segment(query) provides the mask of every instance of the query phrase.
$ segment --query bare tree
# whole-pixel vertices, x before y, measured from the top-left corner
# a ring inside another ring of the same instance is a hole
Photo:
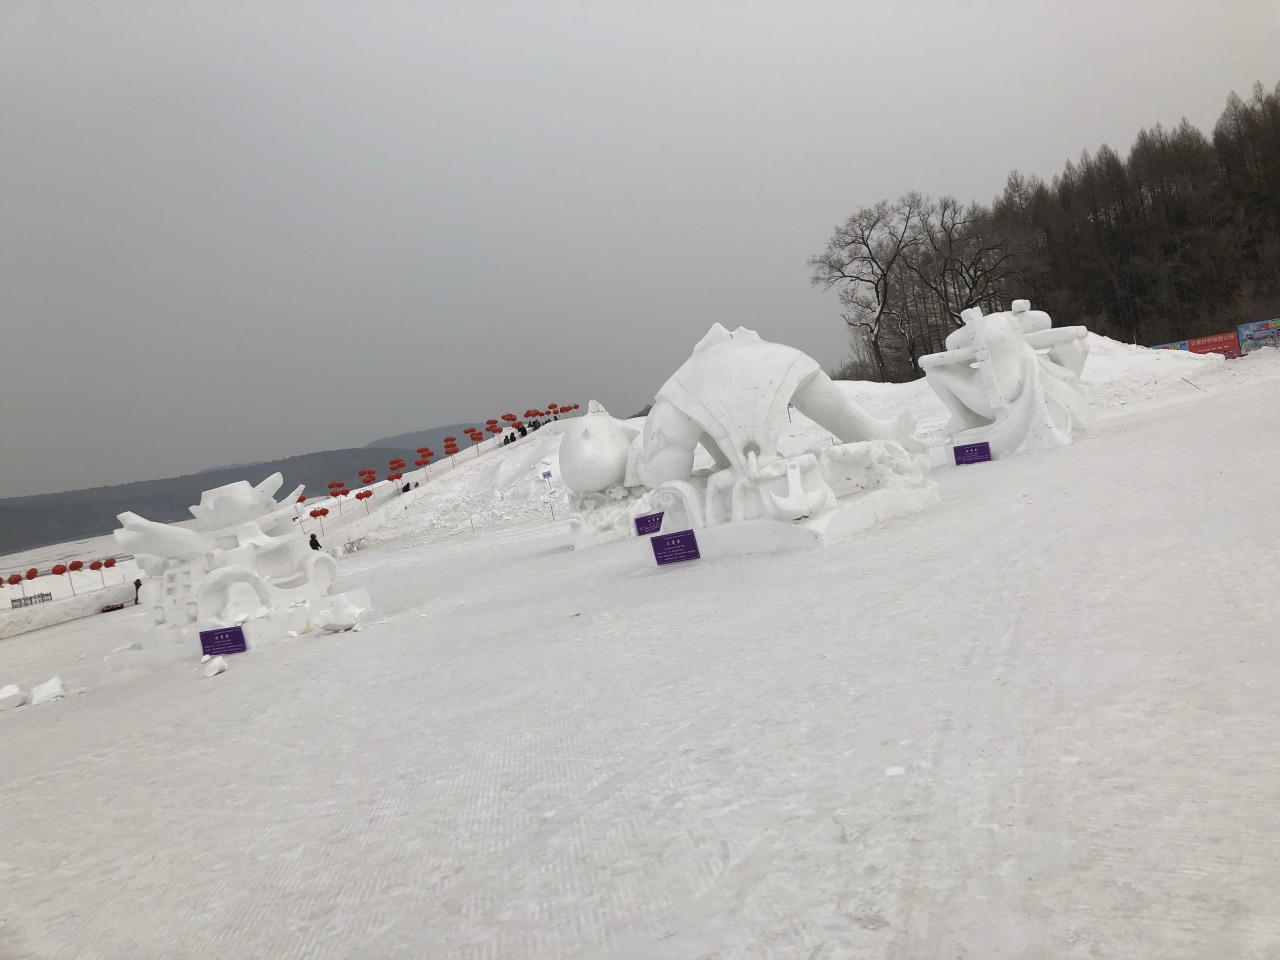
[[[880,379],[892,379],[893,369],[886,352],[886,342],[891,332],[896,332],[891,311],[895,293],[894,286],[902,277],[901,264],[909,249],[921,241],[916,227],[926,200],[918,193],[908,193],[892,204],[885,200],[858,210],[837,227],[823,252],[808,261],[813,271],[811,282],[823,289],[837,288],[845,322],[864,337]]]
[[[995,306],[1004,287],[1015,277],[1013,248],[991,228],[991,217],[987,210],[975,204],[965,208],[952,197],[943,197],[926,205],[918,224],[922,242],[905,261],[917,278],[937,299],[955,327],[962,325],[960,315],[964,310],[976,306],[989,310]]]

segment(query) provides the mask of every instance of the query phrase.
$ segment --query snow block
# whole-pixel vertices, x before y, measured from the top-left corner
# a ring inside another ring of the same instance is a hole
[[[315,624],[318,629],[328,632],[342,632],[350,630],[358,624],[362,609],[351,603],[345,594],[337,594],[315,614]]]
[[[210,661],[204,668],[204,673],[205,677],[213,677],[227,671],[227,664],[224,657],[218,656]]]
[[[16,685],[6,685],[0,689],[0,710],[12,709],[21,706],[27,702],[26,694]]]
[[[45,683],[32,687],[30,702],[33,706],[63,698],[64,694],[62,683],[59,677],[54,677]]]

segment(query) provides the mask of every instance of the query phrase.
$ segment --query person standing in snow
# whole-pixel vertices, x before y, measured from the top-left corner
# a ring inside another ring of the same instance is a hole
[[[135,592],[135,605],[139,604],[140,589],[142,585],[141,578],[134,580]]]
[[[312,550],[319,551],[322,549],[321,545],[316,534],[313,532],[310,536],[310,546]]]

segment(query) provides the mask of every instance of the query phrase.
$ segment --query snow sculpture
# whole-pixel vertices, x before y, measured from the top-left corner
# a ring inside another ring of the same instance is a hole
[[[1011,311],[984,315],[975,307],[961,313],[965,325],[946,338],[947,351],[921,357],[920,364],[932,389],[953,414],[947,428],[956,444],[989,442],[993,459],[1071,444],[1073,436],[1091,429],[1094,422],[1090,395],[1079,379],[1088,355],[1087,328],[1080,326],[1053,328],[1046,312],[1030,310],[1029,300],[1016,300]]]
[[[924,476],[928,459],[917,455],[924,448],[910,437],[915,422],[906,416],[892,421],[874,419],[830,380],[813,359],[791,347],[762,340],[754,331],[740,328],[732,332],[716,323],[660,391],[643,423],[617,421],[593,401],[587,415],[566,428],[559,453],[560,474],[579,511],[573,522],[578,546],[629,536],[634,516],[663,510],[663,531],[698,528],[702,554],[749,552],[807,545],[850,533],[875,521],[936,503],[936,487]],[[779,455],[778,446],[790,405],[831,432],[839,443],[790,456]],[[693,468],[699,446],[713,461],[710,469]]]
[[[345,609],[368,609],[368,595],[361,589],[347,595],[335,594],[336,562],[330,555],[311,549],[294,522],[294,505],[302,486],[279,503],[274,499],[284,480],[277,472],[255,487],[243,480],[204,492],[198,505],[189,508],[195,520],[180,525],[154,522],[128,512],[118,515],[122,526],[114,535],[121,548],[134,554],[140,568],[153,579],[142,587],[141,600],[150,608],[155,627],[134,649],[117,650],[106,659],[112,665],[154,665],[201,652],[199,631],[240,624],[250,646],[313,630],[311,607],[342,598]]]

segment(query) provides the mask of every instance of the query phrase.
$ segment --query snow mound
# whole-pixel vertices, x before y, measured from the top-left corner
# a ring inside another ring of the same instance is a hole
[[[467,462],[468,454],[460,454],[453,470],[430,482],[427,494],[403,511],[391,511],[384,521],[370,531],[370,539],[377,543],[406,537],[471,535],[472,528],[544,522],[567,515],[567,504],[558,477],[558,457],[563,432],[551,423],[518,442]],[[542,474],[551,473],[550,485]]]
[[[26,695],[17,685],[7,685],[0,688],[0,710],[15,708],[21,706],[26,703]]]
[[[29,701],[32,706],[63,698],[64,694],[61,678],[55,676],[45,683],[32,687]]]
[[[1169,379],[1202,374],[1226,365],[1226,359],[1218,354],[1199,354],[1178,350],[1159,350],[1120,342],[1091,333],[1088,338],[1089,354],[1082,381],[1095,385],[1116,383],[1122,381],[1147,384]]]

